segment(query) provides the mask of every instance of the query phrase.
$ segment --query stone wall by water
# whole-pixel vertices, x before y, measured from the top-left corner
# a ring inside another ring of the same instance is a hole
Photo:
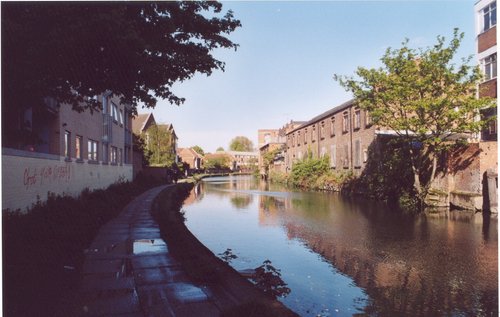
[[[431,187],[440,192],[442,197],[441,202],[446,205],[450,204],[457,207],[474,210],[489,209],[484,205],[489,203],[485,199],[485,193],[488,189],[486,185],[486,170],[498,171],[498,145],[496,141],[491,141],[470,144],[464,149],[449,153],[445,168],[438,174]]]

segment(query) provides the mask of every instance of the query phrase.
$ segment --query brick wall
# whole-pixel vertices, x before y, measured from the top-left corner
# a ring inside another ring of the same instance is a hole
[[[446,170],[439,173],[432,185],[433,188],[450,194],[450,202],[454,205],[464,208],[471,209],[483,209],[483,193],[484,179],[486,170],[491,169],[498,171],[498,145],[496,141],[494,142],[484,142],[469,144],[466,149],[449,153],[448,158],[448,164]]]
[[[498,141],[493,141],[491,142],[483,142],[479,143],[480,153],[480,174],[483,176],[487,169],[493,169],[498,172]]]
[[[480,53],[486,50],[491,47],[495,46],[496,44],[496,26],[486,31],[478,36],[478,53]]]
[[[495,78],[488,81],[484,82],[479,85],[479,93],[480,97],[489,97],[496,98],[497,96],[497,79]]]
[[[316,122],[309,122],[287,135],[286,171],[290,171],[294,162],[305,158],[310,151],[315,159],[327,154],[330,159],[330,164],[331,168],[340,172],[350,170],[359,176],[366,165],[366,160],[370,146],[375,138],[375,127],[369,123],[366,112],[354,106],[345,108],[341,109],[337,112],[329,113],[323,117],[317,118]],[[347,123],[344,128],[344,117],[347,117]],[[357,119],[356,113],[359,109],[359,119]]]
[[[2,149],[2,209],[20,209],[24,211],[39,200],[46,200],[48,191],[57,194],[67,194],[73,196],[79,195],[84,188],[92,189],[105,188],[119,180],[132,180],[132,165],[128,164],[118,165],[109,165],[93,164],[85,162],[65,161],[63,157],[58,156],[7,149]]]

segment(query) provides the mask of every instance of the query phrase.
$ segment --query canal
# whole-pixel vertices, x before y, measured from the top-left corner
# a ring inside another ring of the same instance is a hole
[[[407,215],[390,211],[386,205],[368,200],[346,198],[334,193],[297,192],[259,181],[249,176],[208,178],[195,187],[183,207],[187,226],[193,234],[215,254],[221,254],[229,248],[236,257],[229,263],[237,270],[256,268],[268,260],[277,268],[290,291],[288,295],[279,299],[288,307],[302,316],[438,316],[498,316],[498,283],[497,220],[462,211],[433,214]]]

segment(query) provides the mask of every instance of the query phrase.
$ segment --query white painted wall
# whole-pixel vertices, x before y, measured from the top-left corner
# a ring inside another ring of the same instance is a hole
[[[7,209],[13,210],[20,209],[24,211],[39,200],[46,201],[48,192],[60,195],[65,194],[77,197],[85,188],[94,189],[105,188],[119,180],[132,181],[133,177],[133,171],[132,164],[114,165],[90,164],[85,160],[81,162],[71,161],[65,161],[64,157],[9,149],[2,149],[2,210]]]

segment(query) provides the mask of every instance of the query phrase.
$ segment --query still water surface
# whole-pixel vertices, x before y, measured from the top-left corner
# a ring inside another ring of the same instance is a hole
[[[441,214],[404,215],[393,212],[385,205],[362,199],[348,199],[332,193],[296,192],[261,182],[251,177],[210,178],[196,186],[184,206],[187,227],[214,253],[219,254],[230,248],[238,257],[230,262],[237,271],[259,267],[268,258],[276,268],[281,269],[282,278],[291,290],[288,296],[279,299],[287,306],[302,316],[351,316],[355,314],[371,316],[498,316],[498,283],[497,220],[461,211]]]

